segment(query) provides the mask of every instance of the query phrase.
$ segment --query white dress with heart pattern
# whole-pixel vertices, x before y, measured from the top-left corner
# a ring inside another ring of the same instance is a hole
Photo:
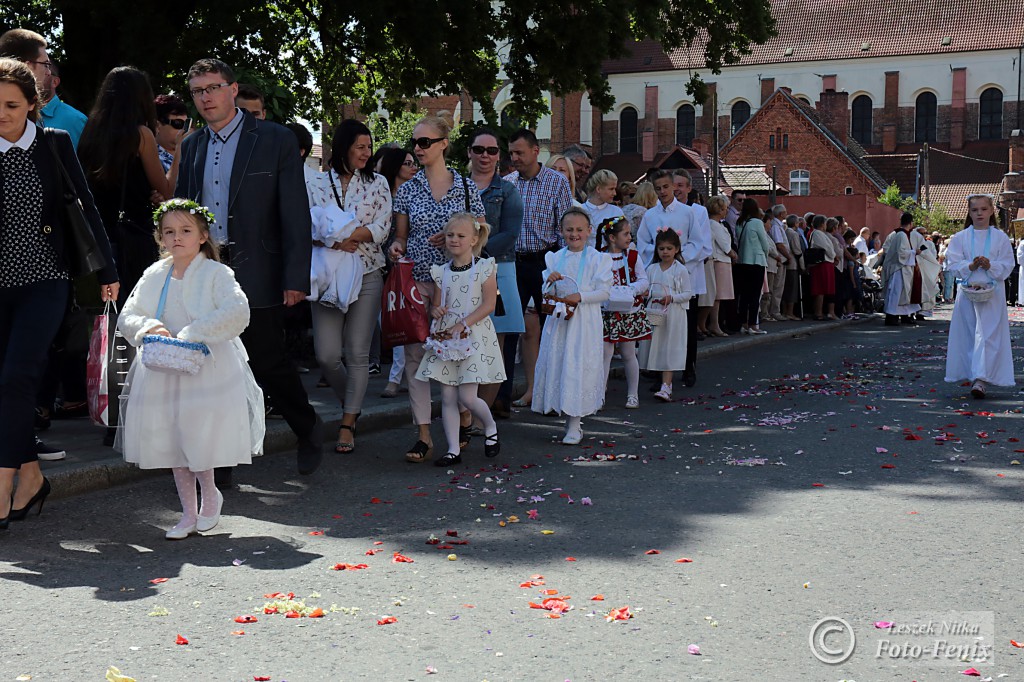
[[[432,380],[455,386],[465,384],[491,384],[503,382],[506,378],[502,355],[490,315],[470,327],[473,352],[463,361],[443,361],[428,347],[415,378],[425,381]],[[441,330],[449,328],[479,307],[483,301],[482,291],[483,283],[497,272],[494,258],[476,259],[475,267],[469,266],[463,270],[457,269],[453,270],[451,264],[431,267],[431,276],[435,284],[445,294],[443,299],[448,310],[440,325]]]

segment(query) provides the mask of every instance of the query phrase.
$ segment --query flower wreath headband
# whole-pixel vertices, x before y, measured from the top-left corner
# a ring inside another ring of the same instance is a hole
[[[616,225],[625,220],[625,218],[621,216],[614,216],[616,217],[605,218],[598,226],[598,230],[606,234],[611,235]]]
[[[206,207],[190,199],[175,198],[162,203],[153,211],[153,220],[155,225],[159,225],[160,221],[165,214],[176,211],[185,211],[193,215],[199,216],[205,220],[208,226],[212,226],[215,222],[214,214]]]

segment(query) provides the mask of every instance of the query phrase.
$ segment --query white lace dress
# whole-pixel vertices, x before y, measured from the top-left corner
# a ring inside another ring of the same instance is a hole
[[[663,270],[659,262],[654,262],[647,269],[652,299],[671,295],[673,301],[665,311],[665,321],[660,325],[654,326],[650,340],[641,342],[639,357],[640,364],[644,369],[654,371],[683,371],[686,366],[687,342],[687,315],[697,313],[688,309],[690,300],[693,294],[687,268],[679,262],[673,262],[669,270]]]
[[[125,459],[143,469],[186,467],[193,471],[251,463],[251,456],[262,451],[263,428],[262,397],[248,364],[244,348],[237,337],[231,340],[207,344],[212,352],[197,375],[192,376],[150,370],[141,363],[141,349],[129,373],[121,400],[122,427],[119,431],[117,444]],[[161,323],[175,336],[191,322],[182,297],[183,281],[171,278]]]
[[[581,417],[596,413],[603,401],[605,393],[605,379],[603,371],[603,322],[601,304],[608,299],[613,277],[611,260],[608,254],[588,247],[584,251],[576,253],[563,249],[555,253],[547,253],[545,257],[547,267],[543,274],[545,280],[554,271],[577,280],[578,288],[582,300],[572,318],[568,320],[547,317],[543,330],[535,376],[532,403],[533,411],[546,414],[552,411],[574,417]],[[567,290],[557,292],[561,297],[572,291]]]
[[[464,361],[442,361],[433,349],[427,348],[416,377],[422,381],[432,380],[449,385],[502,383],[505,379],[503,358],[491,318],[487,316],[469,328],[472,341],[473,351]],[[461,271],[452,271],[449,265],[431,267],[431,275],[435,284],[444,294],[444,305],[450,310],[438,327],[447,330],[480,306],[483,299],[482,288],[485,281],[497,271],[494,258],[475,259],[475,265]]]

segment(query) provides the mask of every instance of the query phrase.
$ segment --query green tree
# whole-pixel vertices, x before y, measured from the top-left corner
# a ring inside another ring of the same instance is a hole
[[[638,40],[653,39],[668,49],[685,47],[704,52],[712,73],[740,58],[753,42],[765,42],[775,31],[768,0],[583,0],[567,3],[538,0],[454,0],[417,2],[386,0],[364,3],[329,0],[136,0],[127,5],[120,0],[0,0],[0,20],[6,29],[16,24],[43,32],[67,58],[63,65],[64,92],[82,109],[89,105],[101,79],[112,66],[129,63],[150,73],[155,90],[184,92],[187,67],[197,58],[215,55],[246,73],[259,74],[292,96],[272,99],[275,119],[301,114],[310,120],[336,122],[342,105],[358,100],[364,113],[383,108],[393,115],[414,108],[419,97],[470,93],[492,124],[491,95],[503,76],[512,83],[511,115],[531,124],[547,111],[544,90],[558,95],[587,90],[595,107],[607,110],[615,104],[601,66],[606,59],[623,57]],[[699,95],[702,83],[694,76],[687,89]]]
[[[915,225],[923,226],[931,230],[935,230],[950,236],[961,228],[955,219],[950,216],[946,207],[941,204],[933,204],[929,210],[910,197],[904,197],[896,183],[892,183],[878,199],[879,203],[889,205],[901,211],[913,213]]]

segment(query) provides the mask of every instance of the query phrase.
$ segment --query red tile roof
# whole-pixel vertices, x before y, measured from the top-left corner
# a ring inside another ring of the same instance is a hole
[[[998,196],[1001,190],[1001,183],[954,183],[949,184],[932,184],[929,193],[930,202],[934,205],[941,205],[945,207],[949,215],[955,220],[959,221],[966,217],[968,209],[966,197],[975,194],[992,194]]]
[[[907,0],[770,0],[777,25],[777,35],[764,44],[751,46],[751,53],[740,58],[738,65],[768,64],[871,57],[950,53],[1017,48],[1024,38],[1024,4],[992,0],[959,0],[955,2],[923,2]],[[655,41],[642,41],[633,46],[631,57],[605,62],[606,73],[628,73],[705,67],[703,44],[666,53]],[[950,45],[942,44],[947,37]]]

